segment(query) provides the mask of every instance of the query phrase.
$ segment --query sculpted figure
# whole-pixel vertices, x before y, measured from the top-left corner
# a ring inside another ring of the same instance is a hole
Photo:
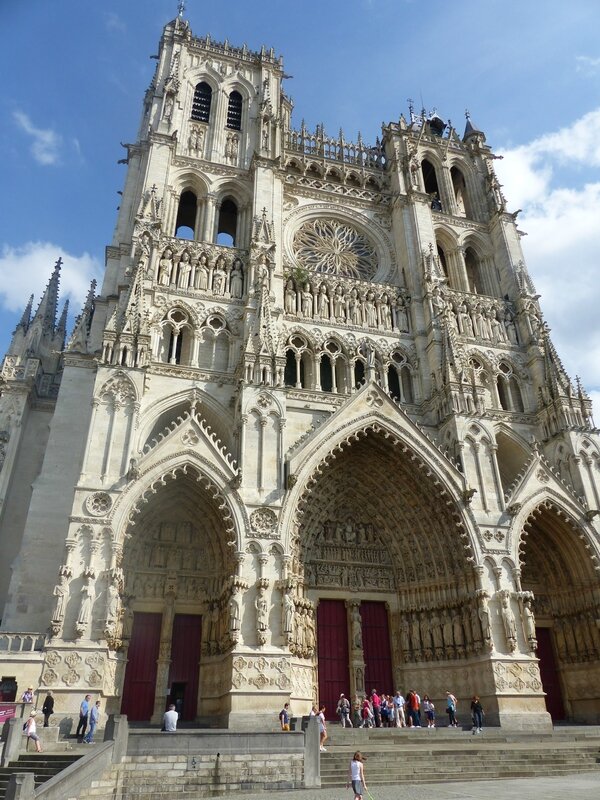
[[[400,623],[400,643],[402,652],[405,660],[409,660],[408,659],[410,652],[409,622],[407,618],[403,616]]]
[[[287,588],[284,593],[283,598],[282,617],[283,615],[283,632],[287,634],[291,634],[293,630],[294,626],[295,606],[291,588]]]
[[[118,579],[116,576],[111,579],[107,589],[107,608],[106,613],[107,627],[109,628],[115,626],[119,620],[121,609],[121,601],[118,586]]]
[[[285,310],[287,314],[296,314],[296,292],[293,281],[290,277],[286,283],[285,294]]]
[[[310,288],[310,284],[306,283],[302,292],[301,300],[302,314],[303,318],[311,318],[313,311],[313,296]]]
[[[159,262],[158,279],[158,283],[162,286],[169,286],[171,282],[171,278],[173,265],[172,258],[173,254],[171,248],[166,248]]]
[[[377,315],[374,300],[375,300],[375,296],[373,291],[369,291],[366,296],[365,304],[365,321],[368,327],[377,328]]]
[[[362,631],[362,621],[358,606],[356,605],[352,605],[351,616],[351,622],[352,644],[354,649],[362,650],[363,646]]]
[[[396,299],[395,304],[395,327],[401,332],[409,332],[408,311],[407,306],[405,301],[401,294],[399,294]]]
[[[456,648],[460,648],[464,647],[464,633],[462,623],[462,619],[459,611],[455,610],[452,616],[453,633],[454,637],[454,641]]]
[[[81,592],[81,596],[79,612],[77,620],[77,630],[80,635],[84,632],[90,620],[93,600],[93,579],[90,577],[86,577]]]
[[[535,620],[533,611],[531,598],[526,598],[523,603],[523,622],[525,634],[528,642],[532,645],[533,644],[532,649],[536,649],[537,645],[535,626]]]
[[[229,603],[229,628],[231,632],[239,632],[241,625],[241,601],[239,587],[234,586],[232,592]]]
[[[337,322],[345,322],[346,316],[346,304],[343,287],[339,283],[335,290],[333,301],[333,315]]]
[[[217,295],[223,295],[225,290],[226,264],[224,256],[220,255],[216,260],[215,267],[213,274],[213,292]]]
[[[194,283],[194,288],[202,290],[208,290],[209,272],[208,259],[205,253],[201,253],[195,274]]]
[[[518,344],[518,339],[516,327],[512,313],[508,310],[506,310],[504,318],[504,326],[506,331],[506,335],[508,340],[510,344]]]
[[[236,258],[233,263],[230,280],[230,293],[232,298],[240,299],[243,295],[243,267],[240,259]]]
[[[443,648],[442,628],[439,616],[434,612],[430,619],[430,627],[433,644],[437,656],[441,655]]]
[[[179,264],[178,277],[177,284],[178,288],[188,289],[191,270],[191,266],[190,255],[188,251],[184,249]]]
[[[511,652],[515,650],[517,645],[517,634],[515,618],[510,605],[510,595],[506,590],[502,594],[501,614],[508,646],[508,647]]]
[[[68,598],[69,591],[68,587],[69,585],[67,575],[61,574],[59,579],[59,583],[55,586],[53,594],[56,598],[52,621],[58,623],[64,620],[66,605]]]
[[[260,632],[264,632],[267,630],[268,616],[268,606],[265,594],[265,587],[259,587],[255,602],[257,631]]]
[[[329,298],[327,292],[327,285],[323,282],[319,288],[319,292],[317,298],[317,315],[322,319],[329,319]]]
[[[357,289],[352,287],[350,294],[349,307],[349,319],[352,325],[362,326],[362,312],[361,303],[359,299]]]
[[[420,655],[421,647],[421,635],[419,618],[417,613],[412,614],[411,627],[411,639],[413,655],[416,659]]]
[[[480,596],[479,607],[479,616],[484,644],[488,646],[492,644],[492,637],[488,601],[488,597],[486,593],[484,593]]]
[[[389,299],[387,293],[383,293],[381,297],[380,304],[380,318],[382,327],[386,330],[391,330],[392,325],[390,305],[389,304]]]

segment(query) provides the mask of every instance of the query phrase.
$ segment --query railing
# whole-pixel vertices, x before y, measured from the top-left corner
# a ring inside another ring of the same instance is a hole
[[[324,132],[323,127],[319,125],[314,133],[309,132],[303,124],[300,130],[290,129],[285,134],[285,149],[304,156],[315,157],[363,168],[382,170],[385,166],[385,155],[378,139],[375,147],[365,146],[359,133],[359,139],[357,143],[346,141],[341,131],[337,138],[327,136]]]
[[[0,633],[0,652],[10,653],[42,652],[46,638],[45,634],[35,633]]]

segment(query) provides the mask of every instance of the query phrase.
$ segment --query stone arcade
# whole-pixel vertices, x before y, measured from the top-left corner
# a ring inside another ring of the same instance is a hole
[[[552,342],[522,256],[515,216],[508,213],[485,136],[468,118],[462,138],[436,115],[414,110],[384,127],[375,147],[291,125],[292,103],[282,90],[283,63],[271,50],[252,51],[194,36],[181,16],[165,27],[155,75],[144,99],[138,138],[127,146],[127,178],[101,293],[91,292],[66,346],[66,310],[56,323],[60,262],[35,313],[30,301],[2,364],[0,407],[1,676],[54,691],[57,712],[73,712],[86,689],[105,697],[107,710],[156,723],[169,700],[178,703],[186,720],[239,728],[273,721],[284,701],[305,714],[317,697],[333,711],[338,694],[415,687],[441,701],[448,689],[465,701],[474,691],[482,697],[489,722],[515,728],[548,726],[551,719],[600,720],[600,585],[599,576],[600,443],[585,390],[567,376]]]

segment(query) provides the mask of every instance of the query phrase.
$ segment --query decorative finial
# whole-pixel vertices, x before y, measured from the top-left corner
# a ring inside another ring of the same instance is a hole
[[[468,109],[465,109],[465,116],[468,121],[469,119],[470,121],[471,117],[470,113]]]
[[[63,263],[62,257],[59,256],[59,257],[55,263],[55,269],[60,269]]]
[[[177,8],[178,8],[178,16],[181,20],[182,19],[185,12],[185,0],[179,0]]]

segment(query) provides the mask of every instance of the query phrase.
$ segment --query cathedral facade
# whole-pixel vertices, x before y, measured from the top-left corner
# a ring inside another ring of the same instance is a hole
[[[1,474],[0,671],[4,682],[54,691],[57,712],[74,711],[87,690],[105,698],[107,709],[140,721],[160,720],[167,702],[176,702],[185,720],[240,728],[276,714],[284,701],[303,714],[318,700],[333,712],[338,696],[415,689],[441,702],[451,690],[464,707],[478,693],[491,725],[546,728],[552,719],[600,720],[600,442],[585,389],[570,382],[553,344],[522,254],[515,214],[509,214],[485,136],[468,117],[463,137],[436,115],[414,110],[385,126],[374,146],[291,125],[292,103],[282,89],[283,62],[273,54],[195,37],[181,16],[164,28],[155,75],[146,93],[137,141],[126,146],[127,177],[101,291],[93,285],[72,334],[66,339],[66,312],[56,322],[60,262],[36,312],[29,303],[3,362],[0,389]]]

